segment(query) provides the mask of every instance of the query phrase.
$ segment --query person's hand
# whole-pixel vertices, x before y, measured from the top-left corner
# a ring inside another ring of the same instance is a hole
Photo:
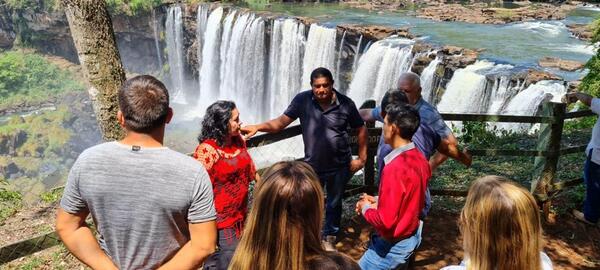
[[[365,162],[359,159],[355,159],[350,162],[350,171],[353,175],[355,173],[364,167]]]
[[[244,140],[247,140],[253,136],[258,132],[258,126],[254,125],[247,125],[249,126],[244,126],[240,128],[240,132],[243,136]]]
[[[360,197],[361,200],[365,200],[372,204],[376,203],[377,201],[374,196],[369,195],[365,193],[363,193]]]
[[[462,162],[468,169],[472,164],[473,159],[471,154],[469,153],[467,148],[465,147],[462,152],[463,154],[463,158]]]
[[[364,206],[368,201],[367,201],[363,199],[362,199],[358,201],[355,208],[355,211],[357,215],[361,215],[362,213],[362,209]]]

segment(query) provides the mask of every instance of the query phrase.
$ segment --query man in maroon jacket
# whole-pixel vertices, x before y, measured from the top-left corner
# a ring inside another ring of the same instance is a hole
[[[420,151],[416,149],[411,139],[419,125],[419,116],[417,111],[409,105],[390,104],[386,108],[383,131],[385,143],[390,145],[395,149],[384,158],[385,166],[382,173],[378,197],[364,195],[357,204],[356,209],[358,213],[363,215],[366,221],[374,227],[376,232],[371,238],[369,248],[361,258],[359,264],[363,270],[380,269],[401,269],[407,265],[409,258],[421,242],[421,235],[422,223],[419,219],[419,214],[424,205],[425,193],[428,181],[431,175],[431,171],[428,162]]]

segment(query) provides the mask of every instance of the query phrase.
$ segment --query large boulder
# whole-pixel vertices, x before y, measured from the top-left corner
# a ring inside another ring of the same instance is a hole
[[[577,61],[569,60],[565,60],[555,57],[544,57],[538,61],[538,64],[542,67],[551,68],[555,68],[567,71],[574,71],[579,70],[584,68],[585,64]]]
[[[527,85],[534,84],[540,81],[545,80],[562,80],[562,78],[554,74],[547,72],[534,69],[529,69],[527,72],[526,79],[526,83]]]
[[[593,33],[589,26],[585,24],[569,24],[571,25],[567,25],[567,27],[573,36],[577,38],[582,40],[589,41],[592,39]]]
[[[345,24],[337,25],[338,31],[345,31],[347,35],[352,34],[356,36],[363,35],[363,38],[366,38],[368,40],[378,40],[386,38],[390,36],[395,35],[406,38],[413,38],[414,36],[410,34],[407,27],[399,28],[394,28],[386,26],[374,25],[365,25]]]
[[[572,10],[576,6],[568,4],[562,5],[540,4],[533,4],[514,9],[500,8],[491,8],[483,3],[478,3],[469,5],[465,5],[439,2],[441,3],[430,5],[420,9],[417,11],[418,17],[441,21],[460,21],[472,23],[491,24],[502,24],[521,21],[540,20],[557,20],[564,19],[568,11]]]

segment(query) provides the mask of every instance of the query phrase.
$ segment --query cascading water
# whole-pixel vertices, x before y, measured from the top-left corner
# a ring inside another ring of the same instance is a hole
[[[206,30],[209,10],[209,5],[199,5],[197,9],[196,30],[196,37],[198,45],[197,48],[197,63],[202,63],[202,53],[204,42],[204,35]]]
[[[166,39],[168,55],[168,61],[170,74],[171,92],[171,98],[174,103],[186,104],[185,98],[184,71],[183,42],[182,13],[180,6],[171,6],[168,11],[165,28],[166,34]]]
[[[395,87],[400,74],[409,70],[412,59],[412,40],[400,38],[392,38],[375,42],[364,54],[359,61],[358,66],[353,79],[349,87],[348,94],[358,105],[368,99],[380,100],[384,93],[391,88]]]
[[[268,117],[274,117],[282,113],[291,100],[301,89],[302,56],[305,40],[304,34],[305,30],[304,24],[300,23],[293,19],[286,19],[284,20],[275,20],[273,24],[273,29],[271,35],[271,43],[269,63],[269,74],[270,82],[268,94],[269,106]]]
[[[210,8],[208,5],[199,5],[197,9],[197,30],[196,34],[198,41],[200,45],[198,49],[199,51],[197,52],[201,53],[202,48],[201,48],[204,42],[204,34],[207,28]]]
[[[202,50],[202,60],[199,74],[200,90],[200,97],[199,99],[200,111],[204,111],[204,108],[218,98],[220,82],[219,69],[215,68],[220,66],[219,51],[219,44],[221,33],[221,21],[223,14],[223,8],[219,7],[211,12],[208,18],[206,28],[203,39],[205,43]]]
[[[524,90],[518,93],[508,104],[505,109],[502,110],[501,114],[510,115],[522,115],[527,116],[536,115],[542,103],[550,101],[555,102],[560,102],[562,96],[566,93],[566,89],[562,83],[557,81],[541,81],[531,85]],[[532,124],[499,123],[495,125],[497,130],[508,130],[514,132],[525,132],[530,131]]]
[[[247,13],[240,16],[235,22],[231,31],[231,36],[228,41],[226,58],[222,60],[222,75],[219,97],[222,99],[236,100],[240,111],[247,112],[247,118],[254,122],[264,119],[264,107],[265,89],[264,85],[265,79],[266,52],[265,41],[265,23],[263,19],[252,14]],[[244,97],[242,100],[238,97]]]
[[[441,63],[441,58],[437,57],[432,61],[428,65],[422,72],[420,78],[421,79],[422,95],[425,100],[431,103],[433,99],[434,89],[435,73],[439,64]]]
[[[361,34],[358,40],[354,54],[354,58],[353,62],[352,71],[353,75],[356,70],[357,66],[360,56],[360,48],[362,43],[363,37]]]
[[[336,74],[335,63],[336,49],[335,51],[336,39],[336,35],[337,31],[334,29],[321,26],[317,24],[312,24],[310,27],[305,49],[304,57],[302,81],[303,89],[310,89],[310,75],[313,70],[319,67],[323,67],[329,69],[334,74]]]
[[[339,75],[340,77],[341,64],[343,48],[346,35],[346,31],[344,31],[342,36],[338,50],[337,59],[336,69],[335,76],[335,80],[336,82],[340,82]]]
[[[491,97],[491,102],[487,114],[499,114],[502,110],[507,104],[516,94],[522,90],[525,84],[525,80],[517,81],[515,84],[511,83],[511,76],[503,75],[496,79],[492,88]]]
[[[153,8],[151,13],[152,17],[153,35],[156,50],[157,58],[158,72],[161,73],[162,71],[163,66],[162,55],[160,47],[159,30],[159,23],[156,17],[155,11]]]
[[[445,91],[437,107],[440,112],[455,113],[484,113],[488,111],[487,106],[489,99],[485,92],[487,81],[486,74],[494,74],[512,68],[512,66],[508,65],[495,64],[484,60],[481,60],[463,69],[456,70]]]

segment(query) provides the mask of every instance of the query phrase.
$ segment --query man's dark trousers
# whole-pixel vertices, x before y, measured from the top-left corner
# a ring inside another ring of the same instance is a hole
[[[346,185],[351,177],[352,176],[348,167],[344,167],[336,170],[322,173],[319,171],[318,176],[322,185],[325,189],[327,194],[325,205],[326,203],[325,223],[323,229],[323,236],[336,236],[339,231],[342,212],[342,206],[343,196]]]

